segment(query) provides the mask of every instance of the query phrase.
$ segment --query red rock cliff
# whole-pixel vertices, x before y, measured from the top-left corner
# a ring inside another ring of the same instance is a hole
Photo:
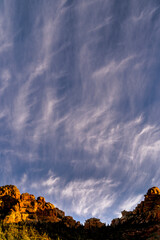
[[[5,185],[7,186],[0,187],[0,214],[1,220],[2,218],[4,222],[9,223],[25,221],[31,222],[35,221],[56,222],[61,221],[61,220],[65,215],[65,213],[57,208],[52,204],[44,201],[46,200],[42,197],[38,197],[36,200],[34,195],[27,193],[20,194],[20,192],[16,186],[12,185]]]

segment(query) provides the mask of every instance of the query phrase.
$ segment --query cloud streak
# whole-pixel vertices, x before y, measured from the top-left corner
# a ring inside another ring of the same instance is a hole
[[[117,187],[120,183],[113,183],[112,180],[103,178],[104,179],[97,179],[92,178],[84,180],[80,179],[74,180],[67,183],[61,178],[57,177],[56,175],[49,171],[49,176],[46,180],[42,180],[38,183],[32,183],[31,188],[39,188],[37,189],[43,188],[46,193],[47,198],[49,198],[49,195],[54,196],[55,201],[57,205],[61,206],[61,208],[65,209],[67,214],[69,212],[80,217],[80,218],[85,217],[93,216],[102,217],[104,212],[110,207],[112,206],[115,200],[116,196],[113,189]]]

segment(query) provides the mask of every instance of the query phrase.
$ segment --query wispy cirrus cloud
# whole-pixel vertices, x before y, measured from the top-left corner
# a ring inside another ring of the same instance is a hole
[[[138,13],[140,14],[136,16],[131,17],[133,18],[131,19],[135,22],[142,21],[149,21],[154,14],[159,10],[159,6],[154,8],[152,7],[151,7],[144,9]]]
[[[101,217],[107,208],[111,207],[114,202],[116,198],[116,193],[115,195],[114,190],[120,183],[115,183],[111,180],[106,178],[98,179],[91,178],[86,180],[80,179],[74,180],[67,183],[61,178],[57,176],[50,171],[49,176],[47,179],[42,180],[38,183],[34,182],[31,184],[31,188],[39,188],[38,189],[42,188],[45,192],[47,199],[50,196],[54,197],[56,204],[63,209],[65,209],[67,213],[69,212],[80,217],[85,217],[94,216]],[[70,209],[68,212],[68,207]]]
[[[160,130],[158,121],[160,114],[158,109],[159,95],[159,53],[159,4],[150,2],[140,4],[138,0],[120,4],[115,1],[98,0],[92,1],[83,0],[78,2],[70,1],[41,1],[41,5],[36,0],[32,5],[29,0],[24,3],[16,1],[3,1],[3,11],[0,18],[0,53],[2,61],[0,68],[0,110],[1,144],[0,149],[6,174],[5,179],[13,174],[17,182],[21,182],[21,190],[24,185],[27,192],[30,187],[36,192],[36,188],[43,195],[42,189],[48,198],[57,202],[57,206],[67,209],[71,209],[74,214],[86,216],[93,215],[106,217],[106,210],[113,209],[121,210],[122,201],[127,199],[126,206],[130,207],[140,199],[135,192],[144,192],[144,186],[155,185],[159,183],[159,164],[158,160],[160,147],[159,136]],[[55,174],[50,173],[46,176],[48,169],[54,170]],[[122,200],[117,201],[117,196]],[[40,168],[40,173],[36,170]]]
[[[0,18],[0,54],[2,54],[7,51],[10,50],[13,45],[13,38],[11,34],[11,24],[9,16],[8,18],[9,14],[9,12],[6,8],[5,10],[2,14]],[[6,22],[5,20],[6,18]]]
[[[41,141],[42,138],[46,135],[54,134],[58,126],[61,121],[61,119],[58,119],[58,115],[57,117],[58,111],[58,107],[61,100],[58,100],[55,95],[53,91],[50,90],[52,89],[46,89],[44,99],[42,105],[42,110],[37,121],[36,127],[35,127],[33,136],[33,140],[35,143]]]
[[[8,69],[4,69],[6,70],[3,70],[1,77],[1,82],[0,91],[0,95],[2,95],[9,85],[9,80],[10,82],[11,76],[10,71]]]
[[[131,61],[136,57],[134,56],[129,56],[125,58],[118,62],[115,62],[114,60],[110,62],[110,63],[94,72],[93,74],[93,78],[97,78],[99,79],[103,77],[103,78],[107,76],[108,74],[112,74],[112,75],[116,74],[116,75],[120,72],[127,68],[127,65],[131,63]]]
[[[117,184],[113,183],[111,180],[107,179],[89,179],[87,180],[78,180],[71,182],[70,183],[66,185],[62,192],[62,198],[65,199],[65,198],[72,202],[72,211],[78,215],[81,216],[90,215],[95,216],[99,216],[109,207],[111,207],[115,200],[115,194],[110,192]]]

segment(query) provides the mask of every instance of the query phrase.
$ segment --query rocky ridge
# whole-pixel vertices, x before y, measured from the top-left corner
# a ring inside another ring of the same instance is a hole
[[[156,187],[153,187],[149,189],[147,193],[144,197],[145,197],[144,201],[143,201],[139,204],[137,206],[133,211],[125,211],[125,210],[120,213],[122,213],[122,217],[121,218],[113,219],[111,223],[112,226],[114,226],[126,223],[135,224],[139,224],[155,222],[160,222],[160,189]]]
[[[69,216],[65,216],[65,212],[55,207],[52,203],[46,202],[44,197],[40,196],[39,196],[36,200],[34,195],[27,193],[22,193],[21,195],[19,190],[16,186],[12,185],[8,185],[0,187],[0,217],[3,221],[5,223],[18,223],[23,221],[24,222],[50,222],[55,223],[60,222],[64,224],[64,225],[68,227],[75,228],[79,227],[81,225],[79,221],[78,222],[73,219],[73,217]],[[100,222],[100,219],[95,218],[91,218],[91,219],[86,220],[85,226],[85,229],[89,229],[93,227],[97,227],[100,228],[104,226],[105,226],[105,224]]]
[[[42,226],[51,239],[56,239],[57,233],[63,239],[100,239],[104,240],[127,239],[149,239],[147,240],[156,239],[160,239],[160,191],[156,186],[149,189],[142,202],[132,211],[122,211],[122,218],[113,219],[110,226],[107,226],[98,219],[96,218],[91,218],[85,221],[84,227],[81,223],[76,221],[70,216],[65,216],[65,213],[50,203],[45,201],[44,197],[39,196],[36,200],[34,195],[27,193],[20,194],[20,192],[16,186],[12,185],[7,185],[0,188],[0,219],[3,224],[28,224],[34,226],[39,232],[39,224]]]
[[[28,193],[24,193],[20,194],[20,192],[16,186],[12,185],[7,185],[5,186],[0,187],[0,218],[3,219],[3,222],[8,223],[17,223],[23,221],[33,222],[39,221],[52,222],[56,222],[61,221],[61,220],[65,215],[65,213],[57,208],[52,204],[45,201],[44,197],[39,196],[36,200],[34,195]]]

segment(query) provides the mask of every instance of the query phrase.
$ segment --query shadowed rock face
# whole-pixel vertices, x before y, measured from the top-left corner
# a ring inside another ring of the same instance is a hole
[[[106,225],[100,221],[100,219],[95,218],[91,218],[87,220],[86,219],[84,226],[85,229],[100,228],[104,227]]]
[[[17,187],[12,185],[5,185],[7,186],[0,187],[0,216],[3,221],[7,223],[19,222],[23,221],[34,222],[38,221],[49,222],[56,222],[61,221],[61,220],[65,215],[65,213],[54,206],[53,204],[45,202],[45,201],[44,197],[38,197],[37,200],[36,200],[34,195],[27,193],[20,194],[20,193]]]
[[[137,206],[133,211],[122,211],[122,216],[121,218],[113,219],[111,225],[114,226],[126,223],[135,224],[139,224],[153,222],[159,222],[160,220],[160,189],[157,187],[153,187],[151,188],[150,188],[145,196],[145,199],[139,204]]]

